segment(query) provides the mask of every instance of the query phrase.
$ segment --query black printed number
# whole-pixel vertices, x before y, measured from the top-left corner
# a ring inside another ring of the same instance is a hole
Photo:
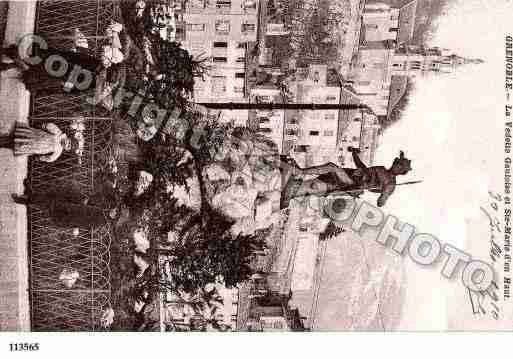
[[[10,351],[12,352],[25,351],[38,351],[39,349],[39,343],[10,343],[9,345],[10,347]]]

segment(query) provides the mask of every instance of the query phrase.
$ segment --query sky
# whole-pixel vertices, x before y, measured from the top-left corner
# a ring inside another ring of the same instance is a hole
[[[484,226],[487,222],[480,211],[480,206],[486,203],[489,190],[501,192],[502,170],[503,117],[505,97],[504,88],[504,38],[506,33],[512,33],[511,16],[513,12],[513,2],[506,0],[456,0],[439,21],[437,30],[429,45],[447,48],[464,57],[484,59],[485,63],[478,65],[466,65],[450,75],[432,75],[415,80],[415,87],[402,119],[384,133],[374,163],[389,166],[400,150],[404,150],[407,157],[411,159],[413,171],[400,181],[423,180],[421,184],[397,188],[387,204],[386,211],[415,226],[419,232],[428,232],[443,241],[464,249],[479,238],[466,230],[466,220],[481,220]],[[406,265],[408,269],[408,285],[401,329],[446,330],[447,295],[450,284],[444,282],[437,270],[419,269],[410,262]]]
[[[513,33],[510,17],[513,12],[513,2],[506,0],[455,0],[446,14],[438,20],[436,32],[428,45],[447,48],[464,57],[484,59],[485,64],[461,66],[455,73],[418,78],[402,119],[384,132],[373,164],[389,166],[401,149],[412,162],[413,171],[399,181],[422,180],[420,184],[398,187],[386,204],[385,211],[414,226],[418,232],[429,233],[463,250],[487,248],[488,222],[479,208],[487,202],[489,190],[500,191],[502,186],[504,86],[504,38],[506,33]],[[393,263],[393,258],[388,251],[376,247],[371,236],[357,237],[346,233],[329,242],[327,251],[315,325],[315,330],[380,330],[382,326],[379,322],[366,322],[381,283],[379,263]],[[399,300],[399,317],[393,329],[409,331],[441,331],[449,329],[449,323],[457,323],[451,329],[462,329],[468,316],[468,305],[465,301],[463,287],[458,279],[450,281],[440,276],[441,265],[421,268],[406,257],[398,258],[405,271],[403,303]],[[390,301],[381,303],[382,316],[389,318],[396,316],[396,306]],[[375,195],[370,195],[365,198],[375,203]],[[371,289],[368,284],[369,278],[375,285]],[[477,258],[486,252],[471,254]],[[468,230],[469,220],[472,224],[472,231]]]
[[[387,204],[387,210],[414,225],[449,242],[459,245],[464,244],[464,236],[454,228],[465,215],[471,215],[479,210],[479,204],[491,186],[498,186],[497,175],[501,170],[501,150],[502,120],[504,101],[503,79],[504,59],[504,36],[513,5],[510,1],[502,0],[491,2],[483,0],[457,0],[444,17],[439,19],[437,31],[430,45],[449,48],[461,56],[484,59],[486,63],[478,65],[466,65],[450,75],[431,75],[415,80],[415,87],[402,119],[383,134],[377,153],[375,163],[389,165],[400,150],[404,150],[408,158],[412,159],[413,171],[401,180],[423,180],[423,183],[399,188]]]

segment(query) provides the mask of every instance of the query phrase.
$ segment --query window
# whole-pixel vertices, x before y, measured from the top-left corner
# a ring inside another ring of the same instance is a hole
[[[265,128],[266,127],[262,128],[258,128],[258,132],[265,133],[270,133],[273,131],[269,128]]]
[[[353,135],[352,140],[354,142],[356,142],[360,139],[358,137],[354,136]]]
[[[243,4],[243,8],[246,10],[256,10],[256,0],[245,0]]]
[[[216,33],[221,35],[225,35],[229,34],[230,30],[230,21],[228,20],[216,20],[215,23],[215,29]]]
[[[325,130],[323,134],[325,136],[332,136],[334,135],[334,131],[332,130]]]
[[[245,58],[243,57],[237,57],[236,62],[240,63],[244,63],[245,62]]]
[[[291,136],[297,136],[298,134],[298,130],[287,129],[286,131],[286,135]]]
[[[327,115],[326,113],[324,117],[325,119],[326,120],[334,120],[335,118],[335,114],[333,113],[327,113]]]
[[[227,9],[231,8],[231,1],[227,0],[217,0],[216,3],[216,8],[221,9]]]
[[[336,101],[337,97],[336,99],[336,96],[327,96],[326,99],[326,101]]]
[[[297,118],[290,118],[292,119],[288,119],[287,122],[288,124],[292,124],[293,125],[298,124],[298,122]]]
[[[240,73],[242,72],[239,72],[235,73],[235,78],[239,78],[243,79],[245,78],[245,74],[244,72]]]
[[[243,33],[250,32],[255,32],[256,26],[254,23],[246,23],[246,22],[242,24],[242,31]]]
[[[212,59],[214,63],[223,63],[227,62],[227,57],[213,57],[213,59]]]
[[[200,8],[205,8],[205,0],[191,0],[190,3],[190,7],[197,9]]]
[[[217,120],[220,114],[219,113],[211,112],[209,113],[208,113],[206,117],[208,118],[206,119],[213,120]]]
[[[413,69],[421,69],[422,64],[421,63],[420,61],[412,61],[410,65],[410,68]]]
[[[197,40],[192,40],[190,46],[192,55],[193,54],[202,54],[204,51],[204,45],[203,41]]]
[[[319,82],[320,78],[319,72],[317,71],[315,71],[313,75],[313,80],[315,83]]]
[[[213,76],[212,79],[212,92],[213,94],[217,94],[224,93],[226,90],[226,77],[224,76]]]
[[[310,136],[319,136],[319,131],[311,131],[309,132]]]
[[[399,28],[395,27],[391,27],[393,28],[389,28],[389,32],[398,32],[399,30]]]
[[[270,122],[269,118],[264,117],[260,117],[262,118],[259,118],[259,123],[263,124],[266,123],[270,123]]]
[[[205,24],[187,24],[186,27],[187,30],[190,31],[205,31]]]
[[[242,93],[244,92],[244,88],[239,86],[234,86],[233,91],[236,93]]]
[[[275,322],[274,325],[274,329],[283,329],[283,326],[281,322]]]
[[[256,96],[256,101],[262,103],[260,102],[269,103],[273,100],[272,99],[270,96],[264,95],[258,95],[260,96]]]
[[[227,42],[214,42],[213,45],[214,48],[227,48],[228,44]]]

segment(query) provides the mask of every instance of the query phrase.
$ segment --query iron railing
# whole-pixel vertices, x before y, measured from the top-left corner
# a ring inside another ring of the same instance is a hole
[[[108,226],[77,228],[61,228],[52,223],[46,210],[30,205],[29,209],[30,289],[32,331],[92,331],[101,329],[100,320],[103,311],[110,306],[110,235]],[[95,182],[98,172],[99,162],[110,148],[111,117],[107,111],[87,104],[85,98],[91,95],[86,93],[77,94],[36,92],[32,94],[30,125],[36,128],[51,121],[71,137],[70,124],[77,117],[83,118],[85,125],[85,144],[80,162],[76,153],[63,153],[55,163],[46,163],[35,160],[30,160],[28,177],[32,192],[36,192],[71,185],[83,195],[91,195],[95,190]],[[101,37],[113,18],[115,4],[111,1],[68,0],[64,1],[46,0],[37,3],[36,33],[44,38],[53,47],[68,49],[72,46],[70,37],[72,29],[77,28],[88,38],[90,51],[97,51],[101,45]],[[64,269],[71,269],[79,273],[79,278],[70,289],[59,278]]]

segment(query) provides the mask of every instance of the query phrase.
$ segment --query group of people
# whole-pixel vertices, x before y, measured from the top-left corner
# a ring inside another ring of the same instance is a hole
[[[50,46],[44,41],[33,41],[29,45],[21,43],[1,49],[0,72],[9,71],[9,75],[17,71],[17,76],[28,91],[48,94],[65,93],[84,91],[97,93],[100,81],[108,81],[112,78],[111,73],[117,71],[116,67],[124,60],[123,49],[119,34],[124,30],[122,24],[113,22],[107,29],[104,38],[104,44],[98,54],[90,50],[87,37],[77,28],[72,30],[71,35],[64,38],[71,38],[73,43],[72,48],[64,49]],[[49,188],[33,191],[28,181],[25,181],[25,195],[12,195],[13,199],[16,203],[26,205],[31,204],[49,212],[49,217],[56,226],[73,228],[104,225],[109,217],[114,219],[115,211],[107,209],[104,193],[87,197],[71,186],[63,188]],[[72,150],[75,145],[73,137],[66,134],[65,130],[52,123],[45,123],[38,127],[33,127],[25,123],[17,122],[13,131],[10,135],[0,138],[0,147],[12,149],[15,156],[35,156],[38,161],[55,162],[63,152]],[[69,81],[71,73],[75,67],[88,71],[92,75],[88,88],[79,88]],[[66,72],[57,76],[50,70],[59,70],[55,68],[48,68],[48,63],[60,66],[59,62],[46,61],[53,57],[58,57],[67,63]],[[41,61],[31,61],[37,56]]]
[[[124,29],[120,23],[113,23],[107,28],[105,36],[106,43],[102,48],[99,56],[90,51],[87,37],[77,28],[73,30],[72,35],[73,44],[72,48],[64,50],[34,42],[29,45],[30,53],[24,53],[24,46],[12,45],[1,50],[0,72],[16,69],[21,73],[19,77],[29,92],[42,91],[46,93],[88,91],[90,90],[96,92],[100,76],[107,78],[124,59],[119,33]],[[71,150],[73,142],[62,129],[52,123],[45,124],[40,128],[36,128],[17,122],[13,133],[6,137],[0,139],[0,147],[12,148],[15,156],[25,156],[36,155],[40,161],[52,162],[58,159],[62,152]],[[79,68],[83,71],[88,71],[92,76],[87,89],[82,89],[69,81],[71,75],[75,68]],[[62,64],[58,61],[46,61],[57,56],[67,62],[65,74],[54,75]],[[40,59],[37,63],[29,60],[36,56]],[[48,68],[49,64],[55,67]]]

